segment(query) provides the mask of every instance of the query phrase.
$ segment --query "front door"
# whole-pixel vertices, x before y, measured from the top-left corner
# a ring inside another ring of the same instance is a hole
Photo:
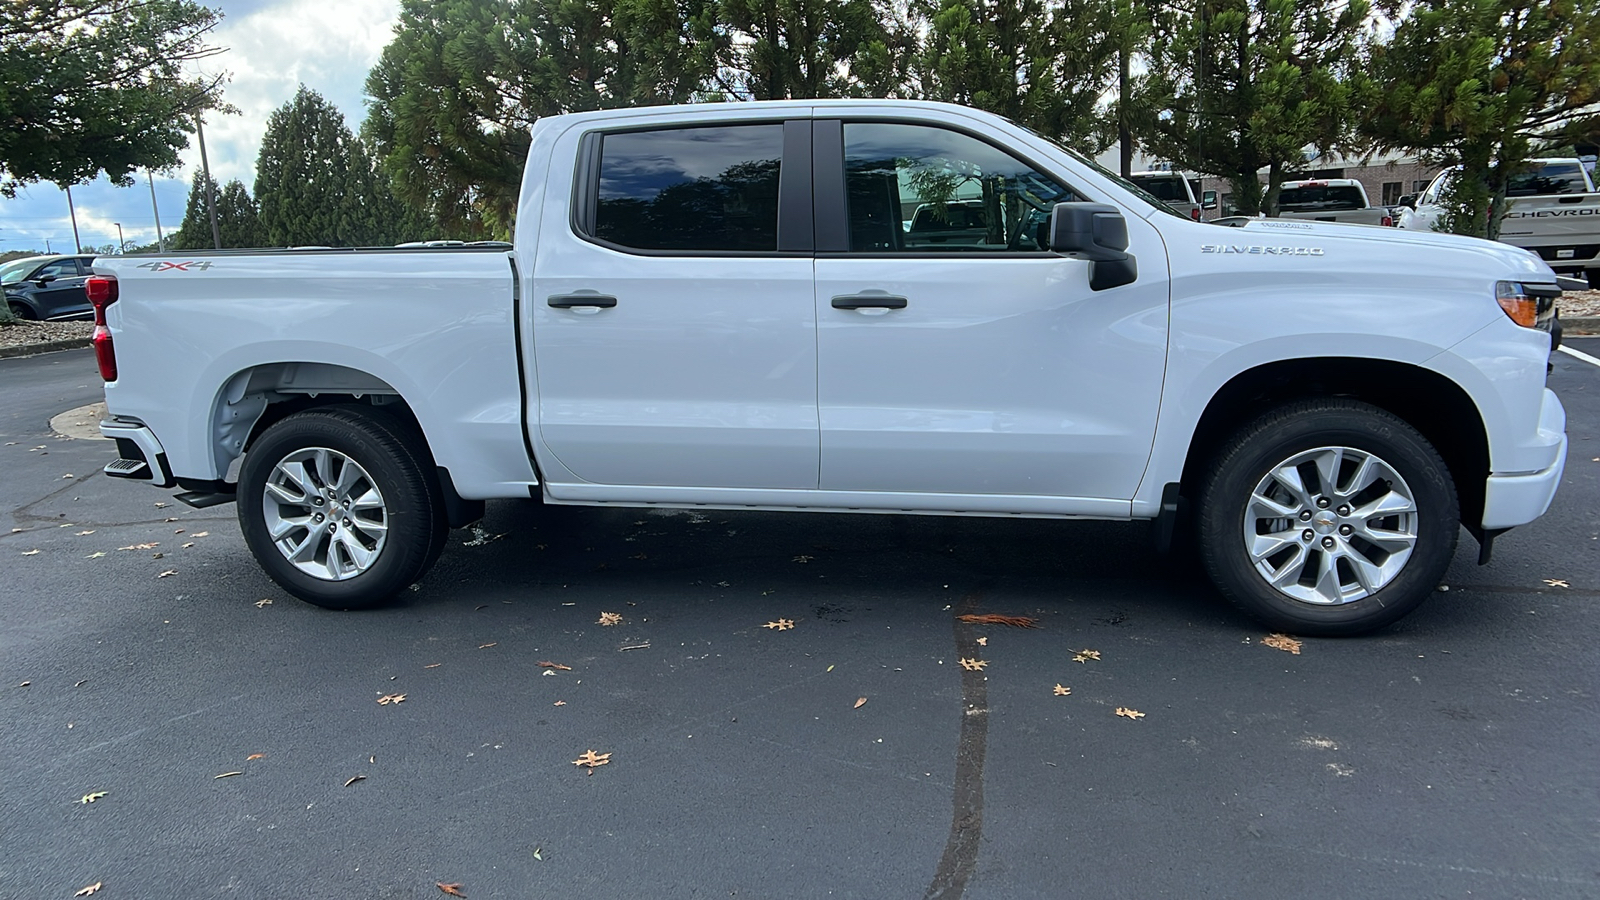
[[[1041,249],[1041,230],[1056,202],[1081,199],[1062,179],[973,136],[932,124],[845,121],[842,127],[818,120],[817,135],[842,134],[848,244],[824,247],[826,199],[818,196],[817,316],[822,489],[954,495],[1023,495],[1062,498],[1132,498],[1150,456],[1164,370],[1168,314],[1165,256],[1158,238],[1144,230],[1136,246],[1141,278],[1131,285],[1096,292],[1089,289],[1089,263],[1057,257]],[[1051,510],[1105,513],[1116,506],[1062,502]],[[818,170],[817,185],[838,182]],[[840,159],[818,147],[817,160]]]
[[[816,357],[810,213],[809,123],[764,121],[570,135],[561,140],[581,142],[575,191],[553,176],[537,243],[531,296],[539,439],[579,484],[756,489],[816,489],[817,479]],[[576,216],[569,215],[568,195],[577,201]],[[780,185],[785,206],[780,234]],[[553,483],[572,479],[545,472]]]

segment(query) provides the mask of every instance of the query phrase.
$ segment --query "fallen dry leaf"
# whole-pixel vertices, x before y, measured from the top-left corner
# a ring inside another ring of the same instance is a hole
[[[193,533],[189,536],[197,538],[205,537],[209,535],[209,531],[202,531]]]
[[[980,646],[986,646],[988,641],[987,635],[985,636],[976,638],[976,643]]]
[[[460,889],[462,883],[436,883],[436,886],[444,893],[451,896],[460,897],[467,897]]]
[[[191,541],[191,542],[182,543],[181,548],[186,549],[194,547],[195,543]]]
[[[156,576],[158,579],[162,579],[173,576],[177,574],[177,570],[165,570]]]
[[[166,502],[155,502],[154,505],[157,508],[166,508],[169,504]]]
[[[82,804],[90,804],[107,795],[108,791],[96,791],[82,796],[79,802]]]
[[[1115,715],[1133,720],[1144,717],[1146,715],[1138,710],[1122,707],[1118,707],[1115,711]]]
[[[1072,658],[1072,661],[1079,662],[1080,664],[1085,663],[1090,660],[1101,660],[1101,655],[1099,651],[1086,649],[1077,652]]]
[[[1297,655],[1301,654],[1302,642],[1284,634],[1274,633],[1261,640],[1261,644]]]
[[[94,559],[104,557],[107,555],[104,551],[98,551],[83,558],[88,559]]]
[[[1024,616],[1010,616],[995,614],[965,614],[957,616],[958,621],[974,624],[993,624],[1024,628],[1037,628],[1037,620],[1033,618]]]
[[[578,759],[573,761],[573,764],[582,767],[586,767],[592,771],[595,768],[609,763],[611,754],[610,753],[598,754],[593,750],[589,749]]]
[[[422,667],[425,669],[429,669],[439,667],[443,664],[436,663],[434,664],[429,664]]]
[[[791,620],[781,618],[775,621],[766,623],[762,627],[779,631],[793,629],[796,624]]]
[[[864,705],[867,701],[868,697],[860,697],[854,704],[852,708],[854,709],[858,709]]]
[[[159,542],[147,542],[116,548],[120,551],[132,551],[149,550],[159,546]]]
[[[21,555],[26,556],[31,556],[40,554],[42,551],[38,549],[35,549],[21,553]]]
[[[547,661],[539,661],[536,666],[543,668],[556,670],[571,671],[572,667],[559,663]]]
[[[368,780],[364,774],[357,774],[345,782],[343,786],[348,787],[360,781]]]
[[[27,687],[31,685],[31,681],[23,681],[17,686],[22,687]]]
[[[247,761],[251,761],[264,758],[265,757],[265,753],[254,753],[247,756]]]
[[[104,882],[98,882],[87,886],[76,892],[73,896],[78,897],[88,896],[94,894],[102,888]]]
[[[72,473],[67,473],[62,476],[63,479],[71,479],[75,477]]]
[[[814,557],[807,555],[801,555],[793,557],[792,561],[798,563],[807,563],[813,559]]]
[[[173,534],[180,534],[184,533],[187,529],[181,528],[174,530]]]
[[[241,771],[230,771],[214,776],[214,780],[219,779],[226,778],[243,774]]]
[[[259,608],[264,608],[265,606],[272,605],[273,601],[269,598],[263,598],[255,602],[255,605]]]
[[[1570,588],[1570,584],[1566,580],[1558,579],[1544,579],[1545,584],[1551,587]]]
[[[563,706],[567,705],[567,702],[563,700],[558,700],[553,703],[553,706],[560,707],[558,706]]]
[[[965,669],[969,671],[978,671],[983,669],[989,663],[985,660],[967,658],[961,658],[958,663]]]
[[[1057,683],[1054,687],[1054,691],[1053,692],[1055,696],[1068,696],[1071,692],[1070,688]]]
[[[598,620],[598,624],[605,626],[614,626],[622,623],[622,617],[620,613],[608,612],[602,611]]]
[[[381,697],[376,701],[380,705],[384,705],[397,704],[403,702],[406,698],[406,694],[392,694]]]
[[[490,643],[481,644],[477,649],[485,649],[493,647],[497,645],[497,642],[488,642]]]
[[[75,533],[75,536],[84,536],[94,534],[96,530],[85,530]]]

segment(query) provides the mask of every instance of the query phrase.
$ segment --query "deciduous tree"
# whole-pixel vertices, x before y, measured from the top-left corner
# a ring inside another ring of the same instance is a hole
[[[12,198],[20,185],[44,181],[64,185],[86,182],[102,171],[116,184],[128,185],[136,168],[167,168],[177,163],[179,150],[187,146],[190,114],[219,104],[218,78],[189,75],[192,65],[221,51],[206,43],[221,14],[188,0],[11,0],[0,5],[0,194]]]

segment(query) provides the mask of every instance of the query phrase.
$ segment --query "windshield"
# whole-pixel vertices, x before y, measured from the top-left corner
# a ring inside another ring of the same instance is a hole
[[[39,264],[39,258],[27,258],[8,262],[0,266],[0,283],[9,284],[21,281],[26,274]]]
[[[1177,212],[1142,187],[1112,172],[1076,150],[1055,139],[1042,134],[1026,126],[1006,120],[1012,124],[1043,140],[1048,142],[1080,163],[1087,166],[1125,190],[1131,193],[1152,207],[1168,215],[1187,221],[1191,221],[1188,217]]]
[[[1366,207],[1361,189],[1355,186],[1308,186],[1304,187],[1286,187],[1280,192],[1279,211],[1315,211],[1358,210]]]

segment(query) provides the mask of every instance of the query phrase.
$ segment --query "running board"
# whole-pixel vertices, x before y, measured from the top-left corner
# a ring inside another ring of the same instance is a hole
[[[146,478],[151,477],[148,473],[149,466],[144,459],[136,459],[120,458],[104,466],[103,471],[108,476],[124,478]]]
[[[176,494],[176,499],[193,508],[201,509],[236,501],[235,493],[218,493],[195,491],[189,491]]]

